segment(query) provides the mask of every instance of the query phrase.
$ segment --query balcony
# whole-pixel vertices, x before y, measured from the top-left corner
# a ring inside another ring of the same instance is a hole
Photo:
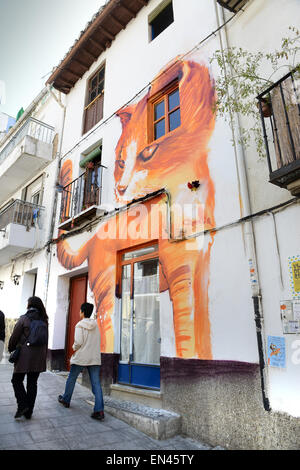
[[[90,165],[91,167],[84,173],[63,188],[61,201],[60,222],[58,228],[64,230],[69,230],[76,226],[80,225],[87,220],[92,220],[97,215],[102,215],[105,211],[100,207],[101,201],[102,180],[103,166],[101,165]]]
[[[27,251],[37,249],[41,247],[43,242],[42,232],[43,228],[44,207],[19,200],[16,200],[0,213],[0,266],[9,263],[15,256]]]
[[[300,76],[299,71],[295,70],[286,75],[258,96],[263,131],[269,170],[269,181],[273,184],[290,191],[292,195],[300,197],[300,117],[299,86]]]
[[[54,128],[31,117],[30,116],[16,131],[6,138],[0,144],[0,203],[4,201],[19,188],[21,184],[27,181],[48,164],[52,160],[53,146]]]

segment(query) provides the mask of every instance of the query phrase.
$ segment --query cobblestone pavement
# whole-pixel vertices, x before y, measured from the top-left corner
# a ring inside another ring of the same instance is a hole
[[[158,441],[151,438],[120,420],[106,413],[104,421],[100,422],[91,418],[92,406],[87,402],[94,399],[92,393],[88,388],[77,383],[74,392],[70,408],[66,409],[58,403],[57,396],[64,392],[65,377],[51,372],[41,373],[38,384],[38,393],[35,408],[31,420],[27,420],[23,417],[17,420],[13,418],[16,411],[16,403],[11,383],[13,366],[4,358],[0,364],[0,450],[145,450],[157,451],[170,450],[190,451],[209,450],[218,450],[218,447],[213,448],[203,443],[181,436],[177,436],[168,440]]]

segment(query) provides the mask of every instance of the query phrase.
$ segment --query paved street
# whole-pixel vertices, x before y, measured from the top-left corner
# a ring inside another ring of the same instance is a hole
[[[106,413],[104,422],[99,422],[91,418],[92,406],[88,401],[93,400],[93,395],[89,389],[79,384],[76,385],[70,409],[66,409],[58,403],[57,396],[63,392],[65,383],[65,377],[49,372],[41,374],[38,385],[38,394],[32,420],[27,420],[23,417],[17,420],[13,418],[16,411],[16,403],[11,383],[13,366],[4,358],[0,364],[0,450],[149,450],[153,451],[172,450],[190,451],[205,450],[213,450],[210,446],[179,436],[163,441],[157,441],[138,431],[134,428]]]

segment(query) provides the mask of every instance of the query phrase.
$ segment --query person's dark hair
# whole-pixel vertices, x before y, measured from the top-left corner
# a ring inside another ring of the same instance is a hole
[[[93,311],[94,306],[92,305],[94,304],[88,303],[86,302],[81,305],[81,310],[84,315],[85,318],[90,318],[91,315]]]
[[[48,323],[48,316],[45,309],[44,305],[42,301],[39,297],[33,296],[28,299],[28,301],[27,308],[30,309],[30,308],[34,308],[38,310],[41,318],[44,321]]]

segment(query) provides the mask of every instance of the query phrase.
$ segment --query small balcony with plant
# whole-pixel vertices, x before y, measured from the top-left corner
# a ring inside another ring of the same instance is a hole
[[[300,196],[300,86],[300,72],[296,69],[287,74],[258,96],[258,104],[260,112],[265,145],[269,170],[269,181],[274,184],[290,191],[292,195]]]
[[[229,47],[225,49],[215,51],[211,59],[211,63],[215,63],[221,71],[215,82],[215,87],[217,96],[216,113],[230,122],[234,135],[234,139],[246,149],[255,146],[256,154],[258,159],[266,159],[269,172],[269,182],[282,188],[289,190],[293,195],[300,196],[300,67],[299,63],[300,41],[300,32],[297,28],[290,26],[286,37],[281,38],[281,46],[278,50],[253,52],[239,47]]]
[[[97,215],[103,214],[101,207],[102,184],[103,172],[104,166],[99,163],[93,163],[92,161],[86,164],[85,172],[66,186],[62,188],[60,218],[58,228],[64,230],[71,230],[74,226],[79,226],[83,223],[93,219]]]

